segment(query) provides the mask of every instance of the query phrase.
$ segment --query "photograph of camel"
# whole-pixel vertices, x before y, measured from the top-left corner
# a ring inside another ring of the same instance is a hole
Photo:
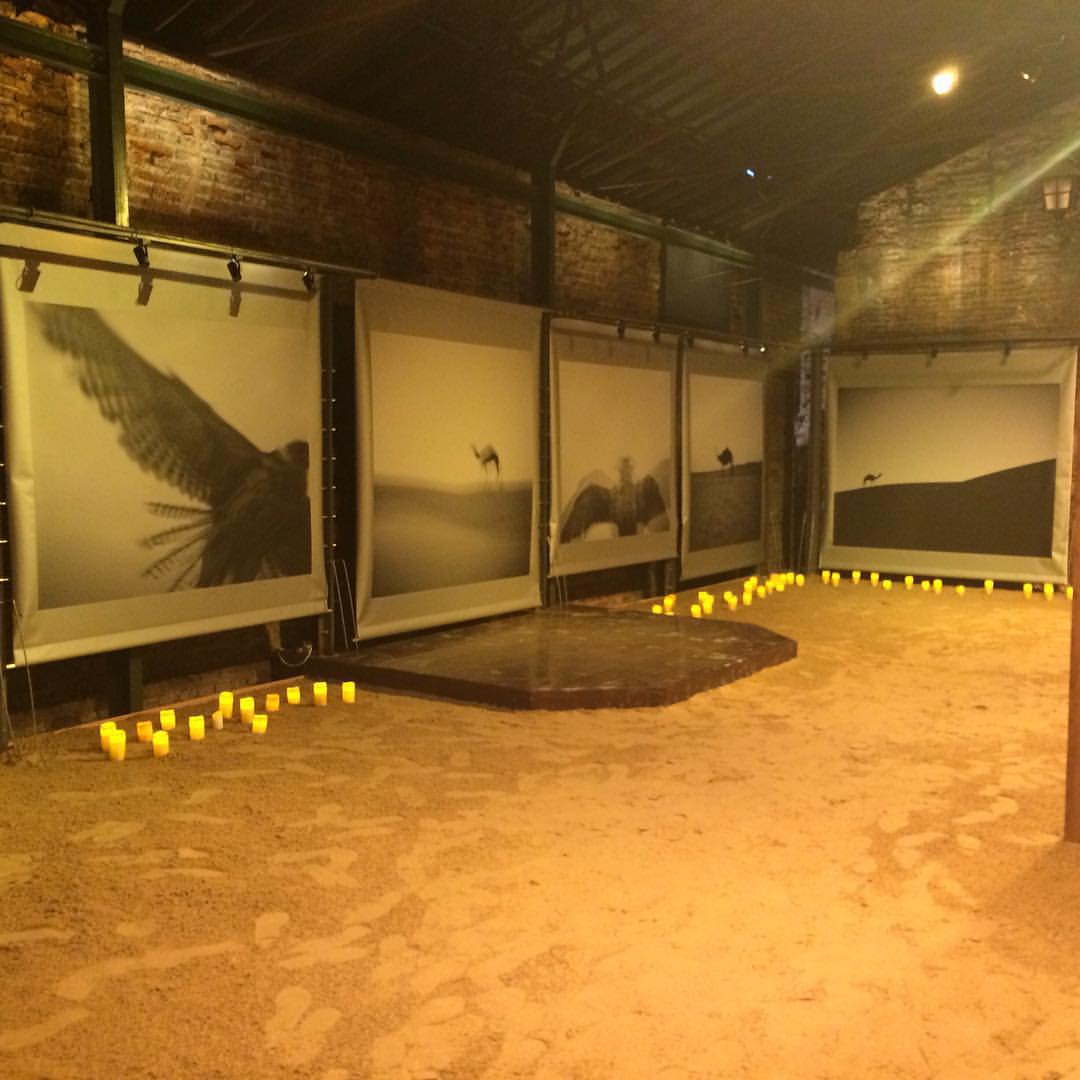
[[[308,574],[312,571],[311,495],[319,489],[309,470],[319,436],[309,417],[318,415],[318,372],[294,361],[305,349],[300,329],[172,317],[149,306],[107,311],[65,304],[26,302],[24,321],[35,522],[38,608],[51,609]]]
[[[689,527],[688,550],[692,552],[748,543],[762,538],[763,385],[760,381],[691,372],[688,382],[688,432],[689,470],[688,501]]]
[[[671,420],[671,369],[643,363],[627,364],[563,358],[559,362],[559,494],[558,539],[561,545],[603,540],[618,540],[642,535],[668,532],[672,529]],[[643,348],[625,342],[623,348],[643,353]]]
[[[374,330],[371,335],[372,513],[372,597],[383,597],[524,576],[530,573],[537,448],[535,433],[536,361],[533,352]]]
[[[1018,556],[1049,557],[1052,551],[1061,387],[1057,383],[1014,385],[972,385],[948,387],[842,387],[838,389],[833,468],[833,543],[837,546]]]

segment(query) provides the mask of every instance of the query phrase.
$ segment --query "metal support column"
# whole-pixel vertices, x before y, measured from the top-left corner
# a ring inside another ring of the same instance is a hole
[[[101,0],[88,19],[87,33],[90,43],[100,49],[101,68],[89,76],[89,104],[92,178],[91,187],[93,213],[96,219],[124,226],[129,225],[129,215],[124,88],[123,31],[123,11],[127,0]]]
[[[552,317],[549,313],[544,313],[541,323],[539,382],[539,444],[537,518],[536,529],[539,554],[540,593],[542,606],[549,606],[552,602],[549,576],[550,560],[549,537],[549,524],[551,516],[552,461],[551,444],[552,419],[551,400],[551,367],[550,333]]]
[[[319,655],[329,655],[337,650],[337,629],[335,624],[334,591],[329,587],[334,575],[337,556],[335,469],[336,455],[335,447],[334,340],[333,298],[328,280],[323,278],[318,301],[320,308],[322,431],[322,496],[323,554],[328,586],[328,613],[319,617],[318,625]]]
[[[813,571],[817,569],[822,539],[821,534],[823,507],[823,492],[825,449],[825,383],[824,356],[821,348],[814,348],[811,354],[808,453],[807,512],[809,520],[804,569]]]
[[[1066,763],[1064,840],[1080,844],[1080,619],[1074,606],[1071,623],[1071,641],[1069,687],[1069,702]],[[1068,576],[1075,588],[1080,566],[1080,500],[1074,495],[1072,500],[1069,539]],[[1077,377],[1074,395],[1073,470],[1074,486],[1080,473],[1080,422],[1080,377]]]

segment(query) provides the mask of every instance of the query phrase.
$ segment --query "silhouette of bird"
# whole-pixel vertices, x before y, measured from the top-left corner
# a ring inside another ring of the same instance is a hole
[[[883,473],[878,473],[876,474],[870,473],[865,474],[862,482],[863,486],[874,483],[882,477]]]
[[[641,481],[634,483],[632,476],[632,462],[624,456],[619,462],[619,481],[614,487],[606,488],[598,484],[588,484],[577,494],[560,533],[561,543],[581,538],[592,525],[605,522],[616,524],[619,536],[635,535],[639,526],[644,526],[666,511],[666,506],[656,479],[648,473]]]
[[[33,305],[47,340],[73,360],[74,374],[84,395],[96,402],[102,416],[120,429],[119,443],[140,468],[202,505],[147,503],[153,514],[180,522],[141,541],[148,548],[170,547],[143,572],[148,576],[174,575],[169,589],[210,586],[311,572],[310,509],[307,491],[308,443],[299,439],[271,451],[262,451],[225,420],[178,376],[161,372],[121,338],[95,310],[61,305]]]
[[[478,450],[475,444],[471,444],[473,452],[483,469],[486,476],[488,464],[494,464],[497,478],[500,472],[500,465],[498,453],[491,444],[487,444]]]
[[[717,454],[717,460],[723,470],[727,470],[733,468],[734,464],[734,457],[730,448],[726,447]]]

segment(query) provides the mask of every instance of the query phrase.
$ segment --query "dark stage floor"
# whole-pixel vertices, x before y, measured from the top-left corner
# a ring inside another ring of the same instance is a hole
[[[513,615],[359,647],[357,652],[312,658],[305,672],[339,679],[354,679],[363,685],[510,708],[547,709],[667,705],[796,657],[797,642],[757,626],[712,619],[658,616],[640,612],[613,612],[585,606],[572,606]]]

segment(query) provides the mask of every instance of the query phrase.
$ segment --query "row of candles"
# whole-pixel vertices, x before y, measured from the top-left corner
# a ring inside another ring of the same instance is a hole
[[[254,735],[265,735],[268,727],[269,714],[281,711],[281,695],[273,691],[265,695],[263,712],[256,712],[256,698],[252,695],[243,695],[237,699],[232,691],[222,691],[218,697],[218,708],[212,712],[210,719],[213,730],[223,730],[226,721],[233,719],[234,711],[238,710],[240,722]],[[136,721],[136,740],[141,743],[150,743],[154,758],[162,758],[168,755],[170,747],[170,734],[175,731],[177,724],[175,708],[164,708],[159,711],[159,729],[154,731],[154,721],[150,719]],[[101,749],[111,761],[119,762],[125,760],[127,748],[127,733],[114,721],[108,720],[101,723],[98,730]],[[186,720],[189,741],[203,741],[206,736],[206,719],[204,714],[192,714]],[[328,702],[328,684],[320,681],[312,684],[312,701],[315,706],[326,706]],[[354,704],[356,700],[356,683],[351,681],[341,683],[341,699],[344,704]],[[290,705],[300,705],[302,696],[300,686],[286,686],[286,702]]]
[[[743,584],[741,602],[743,606],[750,607],[756,598],[763,599],[775,593],[783,593],[790,587],[802,588],[806,582],[805,574],[788,571],[771,573],[767,579],[756,575],[749,577]],[[713,613],[716,601],[715,595],[707,591],[698,591],[698,601],[690,605],[690,613],[693,618],[707,617]],[[677,595],[668,593],[660,603],[654,603],[651,607],[652,614],[672,616],[676,613]],[[740,598],[736,593],[729,590],[724,592],[722,598],[729,611],[735,612],[740,605]]]
[[[904,590],[911,591],[917,588],[921,591],[942,594],[945,590],[944,584],[941,578],[923,579],[916,584],[914,575],[906,575],[903,579]],[[891,591],[894,585],[891,579],[881,577],[878,572],[874,571],[869,573],[869,581],[872,587],[880,587],[885,591]],[[821,575],[821,583],[838,587],[842,579],[838,571],[822,570]],[[1052,583],[1044,583],[1040,589],[1046,599],[1051,600],[1058,591]],[[1029,599],[1034,595],[1035,587],[1031,582],[1025,582],[1022,587],[1024,598]],[[984,579],[983,590],[988,596],[993,593],[995,586],[994,579]],[[963,583],[958,583],[952,588],[956,595],[963,596],[968,590]],[[852,583],[858,585],[862,579],[862,572],[854,569],[850,575]],[[1073,585],[1065,585],[1060,591],[1071,601],[1074,592]]]

